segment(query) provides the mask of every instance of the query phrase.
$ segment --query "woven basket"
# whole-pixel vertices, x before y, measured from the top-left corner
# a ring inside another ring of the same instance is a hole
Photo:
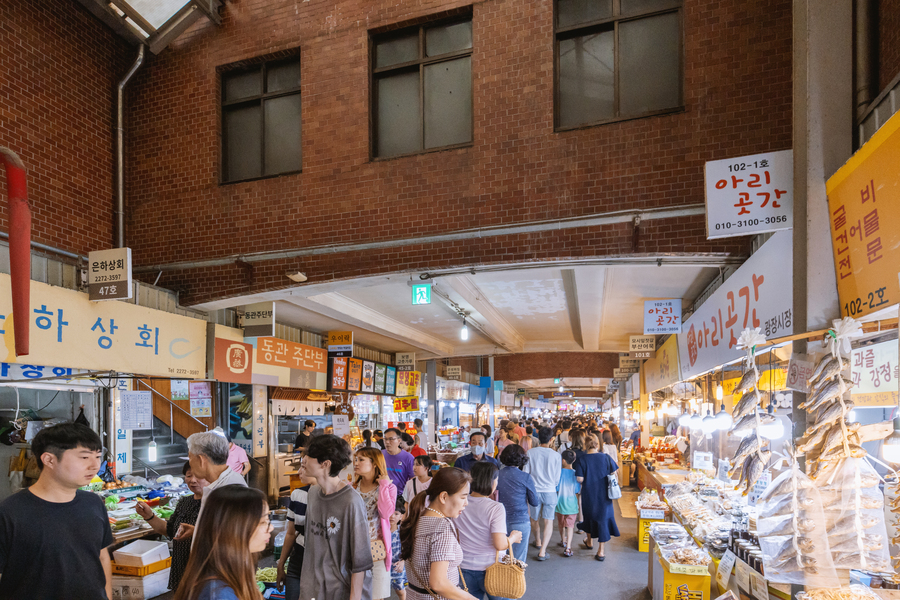
[[[517,565],[504,564],[500,562],[500,551],[497,551],[494,563],[486,569],[484,583],[485,589],[489,595],[515,600],[524,596],[526,589],[526,583],[524,569]]]

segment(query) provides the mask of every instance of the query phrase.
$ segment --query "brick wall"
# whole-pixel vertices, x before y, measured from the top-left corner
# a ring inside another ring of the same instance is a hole
[[[33,212],[33,240],[67,250],[81,253],[110,247],[113,242],[115,83],[125,71],[135,52],[75,0],[3,0],[0,4],[0,144],[18,153],[27,166],[29,195]],[[5,172],[0,171],[0,230],[8,231]]]
[[[685,0],[685,110],[681,113],[554,133],[552,1],[484,0],[473,6],[474,146],[378,162],[369,159],[368,31],[463,6],[465,2],[442,0],[398,2],[246,0],[226,4],[222,28],[203,21],[140,71],[131,94],[128,240],[138,265],[221,257],[243,253],[411,237],[474,227],[573,217],[616,210],[703,203],[703,164],[707,160],[791,147],[791,3],[787,0],[739,1]],[[249,281],[237,266],[165,273],[159,284],[180,290],[188,303],[286,286],[285,269],[303,269],[311,283],[390,271],[632,253],[630,224],[448,243],[258,263]],[[303,109],[303,173],[253,182],[219,186],[219,66],[297,47],[301,49]],[[746,239],[706,242],[703,217],[689,217],[644,223],[638,252],[746,252]]]
[[[558,377],[569,378],[575,377],[584,378],[612,378],[614,369],[619,368],[619,357],[617,353],[571,352],[560,352],[558,353],[530,353],[507,355],[495,355],[494,362],[495,379],[507,382],[534,379],[550,379]]]
[[[879,28],[878,32],[879,76],[879,88],[877,93],[883,90],[900,72],[900,4],[894,0],[879,0],[878,7],[878,16]]]

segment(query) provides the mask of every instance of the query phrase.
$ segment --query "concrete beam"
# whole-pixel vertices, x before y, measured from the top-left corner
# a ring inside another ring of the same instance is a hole
[[[459,295],[481,318],[480,323],[485,332],[494,340],[511,352],[520,352],[524,350],[525,339],[490,302],[485,294],[469,276],[464,276],[449,277],[440,281],[440,287],[447,286]]]

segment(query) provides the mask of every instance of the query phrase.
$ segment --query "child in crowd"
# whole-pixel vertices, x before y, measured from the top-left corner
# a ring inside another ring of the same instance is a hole
[[[416,457],[413,469],[414,477],[408,481],[402,495],[406,503],[410,503],[417,494],[428,489],[431,482],[433,462],[428,455],[424,455]]]
[[[399,524],[406,512],[407,504],[402,495],[398,496],[396,502],[396,509],[390,519],[391,533],[391,548],[392,558],[391,587],[396,593],[400,600],[406,600],[406,588],[408,585],[404,562],[400,559],[401,549],[401,545],[399,533]]]
[[[577,495],[580,491],[580,485],[577,481],[573,467],[577,455],[571,450],[565,450],[561,453],[562,461],[562,468],[559,483],[557,487],[558,500],[556,508],[556,512],[561,539],[560,546],[564,547],[564,557],[574,556],[571,547],[575,524],[578,513],[578,502]]]

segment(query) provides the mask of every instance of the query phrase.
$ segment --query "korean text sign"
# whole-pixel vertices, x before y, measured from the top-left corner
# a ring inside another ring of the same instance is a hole
[[[851,389],[852,399],[857,407],[886,406],[896,406],[898,401],[898,345],[896,339],[859,348],[852,350],[850,373],[854,385]]]
[[[327,352],[322,349],[272,337],[261,337],[258,342],[256,359],[258,363],[284,367],[321,373],[327,373]]]
[[[646,391],[651,392],[656,391],[682,380],[676,336],[670,336],[657,351],[655,358],[647,360],[644,364],[644,376]]]
[[[791,150],[781,151],[707,162],[705,168],[705,184],[707,215],[707,238],[711,239],[746,235],[792,228],[793,163]]]
[[[643,332],[645,335],[650,334],[676,334],[681,333],[681,328],[682,304],[681,299],[671,299],[667,300],[653,300],[644,302],[644,323]]]
[[[760,328],[763,335],[768,339],[790,334],[792,325],[792,237],[790,232],[777,232],[708,298],[684,324],[684,333],[677,335],[682,378],[689,378],[707,371],[726,362],[742,357],[746,352],[737,348],[737,341],[744,328]]]
[[[895,115],[843,166],[826,183],[833,250],[839,299],[842,315],[857,318],[898,303],[900,299],[900,281],[897,274],[900,261],[900,171],[896,168],[900,157],[900,117]]]
[[[94,303],[83,293],[32,281],[30,315],[31,354],[18,360],[14,353],[14,339],[9,275],[0,274],[0,332],[4,342],[0,352],[0,362],[55,365],[62,367],[91,370],[108,370],[166,377],[198,378],[204,376],[206,369],[206,321],[164,312],[124,302]]]

